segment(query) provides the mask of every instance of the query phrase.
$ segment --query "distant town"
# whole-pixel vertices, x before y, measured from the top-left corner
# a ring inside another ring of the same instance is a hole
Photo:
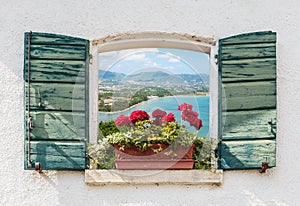
[[[188,95],[207,95],[209,90],[209,76],[205,74],[170,74],[158,71],[154,72],[144,72],[127,76],[123,74],[111,72],[103,72],[99,74],[98,95],[98,109],[102,112],[111,112],[123,110],[140,103],[149,100],[161,97],[169,96]]]

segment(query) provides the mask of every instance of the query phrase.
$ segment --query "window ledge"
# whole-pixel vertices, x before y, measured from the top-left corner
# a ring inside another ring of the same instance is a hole
[[[146,185],[159,184],[182,185],[192,185],[211,184],[218,185],[222,184],[223,180],[223,170],[210,171],[204,170],[85,170],[85,183],[89,185]]]

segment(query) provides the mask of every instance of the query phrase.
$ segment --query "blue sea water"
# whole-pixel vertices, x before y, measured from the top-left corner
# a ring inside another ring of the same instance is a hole
[[[195,131],[194,127],[189,126],[189,124],[181,119],[181,111],[177,110],[178,106],[183,103],[187,103],[193,105],[193,111],[198,112],[199,116],[203,123],[203,127],[199,130],[198,135],[202,137],[208,137],[209,133],[209,96],[168,96],[170,97],[165,97],[154,99],[144,102],[125,111],[109,113],[107,112],[99,112],[99,121],[106,121],[115,120],[119,115],[123,114],[129,116],[132,111],[137,110],[143,110],[147,112],[151,117],[151,114],[154,110],[159,109],[166,111],[168,113],[172,112],[175,116],[176,121],[180,124],[186,125],[187,129],[191,131]]]

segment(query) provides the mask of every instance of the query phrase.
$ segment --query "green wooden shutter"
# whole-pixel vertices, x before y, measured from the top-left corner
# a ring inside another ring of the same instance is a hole
[[[89,44],[88,40],[61,35],[41,33],[29,32],[25,33],[24,54],[24,73],[25,87],[24,86],[25,109],[25,169],[33,169],[36,162],[41,164],[41,169],[45,170],[49,169],[66,170],[81,170],[86,168],[86,145],[88,137],[88,88]],[[30,115],[33,128],[29,129],[28,115]],[[29,85],[28,83],[28,73],[30,80]],[[30,131],[30,139],[27,132]],[[32,165],[28,164],[29,159]]]
[[[219,133],[221,137],[220,158],[220,162],[219,167],[223,169],[245,169],[260,168],[263,162],[268,162],[270,168],[276,166],[276,157],[275,153],[276,133],[276,33],[268,31],[269,32],[259,32],[239,35],[219,40],[219,70],[221,78],[221,85],[220,89],[222,93],[220,101],[220,109],[221,109]]]

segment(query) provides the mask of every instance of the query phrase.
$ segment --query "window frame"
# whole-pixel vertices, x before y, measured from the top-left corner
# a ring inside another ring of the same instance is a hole
[[[210,83],[209,84],[210,108],[209,106],[210,111],[209,136],[218,139],[218,116],[219,118],[218,109],[218,98],[219,94],[218,90],[219,78],[217,61],[216,61],[218,49],[216,42],[211,39],[186,35],[171,34],[165,33],[141,33],[115,36],[113,37],[109,36],[105,38],[91,41],[90,52],[91,50],[92,59],[90,67],[90,81],[89,85],[90,91],[89,95],[90,103],[90,112],[89,119],[90,123],[89,127],[90,135],[90,143],[97,143],[98,125],[98,73],[98,54],[104,52],[114,51],[127,49],[150,48],[169,48],[189,50],[209,54]],[[217,169],[217,163],[215,163],[214,169]]]
[[[98,63],[98,55],[100,52],[121,50],[123,49],[144,48],[175,48],[202,52],[210,55],[210,130],[210,136],[220,138],[223,131],[222,116],[222,109],[225,111],[227,105],[222,100],[225,93],[222,88],[221,74],[223,76],[223,59],[227,60],[229,52],[241,53],[240,50],[233,50],[244,48],[239,45],[244,44],[250,44],[250,48],[255,48],[250,50],[253,54],[241,58],[237,55],[233,55],[234,58],[241,59],[250,59],[263,57],[267,58],[271,57],[275,59],[265,61],[269,69],[275,70],[272,74],[276,76],[276,32],[268,31],[261,31],[242,34],[224,38],[218,41],[219,45],[216,46],[216,42],[212,39],[193,36],[185,34],[167,33],[152,32],[142,33],[125,34],[114,36],[109,36],[102,39],[91,41],[84,39],[63,35],[35,32],[37,36],[38,44],[49,46],[49,42],[57,44],[74,44],[74,40],[84,40],[85,54],[85,71],[87,76],[90,69],[91,75],[88,79],[91,90],[88,86],[85,91],[89,91],[84,97],[85,103],[89,102],[92,108],[86,107],[85,115],[90,114],[85,124],[89,125],[86,131],[91,130],[91,142],[95,142],[97,138],[98,120]],[[246,163],[248,155],[253,149],[252,144],[256,149],[254,155],[263,154],[270,157],[272,161],[270,167],[276,167],[276,131],[274,135],[272,130],[274,125],[276,126],[276,120],[274,124],[272,119],[265,122],[271,125],[272,136],[269,142],[262,142],[266,140],[264,136],[260,136],[252,135],[252,137],[247,136],[246,140],[255,140],[249,144],[243,144],[248,147],[237,151],[237,155],[246,156]],[[233,161],[233,167],[219,167],[226,169],[255,169],[260,167],[256,162],[252,161],[248,166],[235,166]],[[256,68],[265,67],[265,64],[251,64],[247,63],[247,68]],[[256,146],[265,147],[271,151],[270,155]],[[269,44],[266,49],[261,46],[256,48],[255,44]],[[227,55],[223,47],[224,42],[232,48],[227,48]],[[232,157],[236,156],[228,152],[227,157],[231,162]],[[26,68],[26,54],[24,60],[24,72]],[[219,149],[226,145],[222,140]],[[275,91],[274,95],[276,99],[276,79],[274,79],[275,83]],[[239,140],[244,141],[243,137],[235,140],[236,144]],[[30,124],[29,120],[27,126],[25,123],[25,132]],[[269,109],[276,109],[273,103]],[[87,131],[86,133],[86,138],[90,137]],[[49,51],[41,54],[48,55]],[[42,36],[46,36],[46,38],[38,39]],[[230,142],[235,142],[228,139],[224,139]],[[71,52],[66,52],[67,57]],[[57,68],[52,69],[61,69],[65,66]],[[248,95],[245,91],[242,95]],[[63,165],[60,169],[66,169]],[[229,149],[224,149],[223,151],[229,151]],[[24,48],[26,52],[26,42]],[[243,67],[244,63],[238,67]],[[220,149],[219,154],[223,154]],[[86,66],[90,63],[90,67]],[[261,81],[265,80],[257,78]],[[61,141],[65,141],[64,137]],[[264,159],[259,160],[264,162]],[[91,46],[89,50],[89,43]],[[88,54],[92,52],[93,55]],[[255,63],[262,63],[260,61]],[[257,140],[264,140],[259,142]],[[256,161],[258,160],[253,156]],[[90,59],[94,56],[94,59]],[[237,107],[237,110],[241,109]]]

